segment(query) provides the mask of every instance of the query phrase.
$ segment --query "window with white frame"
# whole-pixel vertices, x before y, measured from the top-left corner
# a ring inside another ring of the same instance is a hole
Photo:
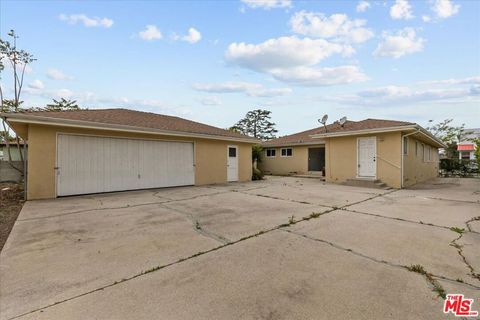
[[[276,150],[274,149],[266,149],[266,157],[275,157],[276,155]]]
[[[281,156],[284,157],[291,157],[293,154],[293,149],[291,148],[282,148],[281,151]]]
[[[404,137],[403,140],[403,153],[404,155],[408,155],[408,137]]]

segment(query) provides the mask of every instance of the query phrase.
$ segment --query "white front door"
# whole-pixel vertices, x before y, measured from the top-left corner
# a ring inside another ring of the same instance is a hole
[[[364,138],[358,138],[357,143],[357,173],[358,177],[376,178],[376,137],[366,137]]]
[[[227,147],[227,181],[238,181],[238,148],[239,147],[231,145]]]
[[[177,142],[104,137],[98,136],[90,136],[59,134],[57,140],[57,195],[61,196],[140,189],[193,185],[195,173],[194,160],[194,147],[192,142]]]

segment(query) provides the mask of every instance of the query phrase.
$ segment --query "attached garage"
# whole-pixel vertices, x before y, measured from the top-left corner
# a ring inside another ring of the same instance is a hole
[[[88,110],[52,112],[42,111],[1,114],[19,136],[28,141],[29,153],[27,168],[27,199],[54,198],[58,196],[65,196],[131,190],[168,187],[222,183],[233,181],[250,181],[252,171],[251,148],[258,140],[240,134],[181,118],[123,109],[98,109]]]

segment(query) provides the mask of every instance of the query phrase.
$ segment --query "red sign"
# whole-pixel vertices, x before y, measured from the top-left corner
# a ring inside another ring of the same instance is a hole
[[[475,299],[464,298],[464,294],[448,294],[445,300],[444,304],[444,308],[443,312],[446,314],[451,313],[458,317],[474,317],[478,316],[478,311],[472,310],[472,305]]]
[[[472,144],[463,144],[461,145],[457,145],[457,151],[474,151],[475,149],[474,145]]]

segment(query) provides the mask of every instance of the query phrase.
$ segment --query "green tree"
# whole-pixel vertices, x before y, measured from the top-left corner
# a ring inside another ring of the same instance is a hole
[[[79,110],[80,108],[78,105],[76,100],[68,100],[64,98],[62,98],[59,100],[53,99],[53,103],[49,104],[47,104],[45,110],[54,111],[75,110]]]
[[[441,140],[447,145],[446,154],[448,158],[458,158],[457,144],[463,139],[465,132],[465,125],[463,124],[460,126],[451,126],[453,119],[446,119],[436,124],[433,124],[433,120],[430,120],[431,125],[426,128],[428,130],[434,135]]]
[[[13,83],[13,99],[5,99],[3,90],[0,86],[0,110],[3,112],[18,112],[22,102],[20,99],[24,82],[24,77],[27,66],[36,60],[33,55],[24,50],[17,49],[17,39],[19,38],[13,29],[8,34],[12,42],[0,38],[0,81],[2,73],[5,71],[5,66],[7,63],[11,66]],[[10,149],[10,141],[8,137],[10,129],[4,120],[2,119],[3,134],[4,134],[3,138],[6,142],[9,163],[14,168],[23,173],[23,168],[17,168],[12,163]],[[20,137],[15,135],[15,141],[19,150],[20,150]],[[23,154],[20,152],[21,163],[23,167]]]
[[[275,138],[275,134],[279,131],[275,127],[276,124],[270,121],[271,117],[271,111],[259,109],[250,111],[246,114],[244,118],[239,121],[233,126],[229,129],[234,131],[263,140],[269,140]]]

